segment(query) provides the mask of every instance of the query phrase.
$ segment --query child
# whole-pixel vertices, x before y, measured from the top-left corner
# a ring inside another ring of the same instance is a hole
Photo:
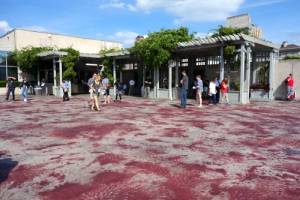
[[[225,97],[225,99],[227,104],[229,104],[228,91],[229,91],[228,82],[226,78],[222,81],[221,86],[221,92],[222,98],[221,97],[221,102],[222,104]]]
[[[62,87],[63,89],[63,101],[69,101],[70,100],[68,95],[69,89],[70,87],[68,82],[64,80],[63,81]]]

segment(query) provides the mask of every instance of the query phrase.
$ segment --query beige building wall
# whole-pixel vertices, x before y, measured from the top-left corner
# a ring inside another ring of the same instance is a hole
[[[100,50],[114,48],[119,49],[123,48],[121,43],[108,41],[97,40],[65,35],[42,32],[32,31],[20,29],[16,29],[9,34],[12,38],[9,42],[6,36],[0,38],[0,49],[1,49],[7,46],[12,49],[8,50],[14,50],[15,48],[19,50],[26,47],[30,46],[37,47],[54,47],[58,49],[71,47],[77,50],[81,53],[98,54]]]
[[[8,32],[10,33],[3,35],[5,36],[0,37],[0,52],[1,50],[4,51],[14,51],[15,47],[15,34],[13,30],[12,32]]]
[[[300,60],[291,60],[283,61],[285,60],[280,60],[277,64],[275,68],[274,85],[274,95],[275,99],[284,99],[286,98],[287,90],[285,82],[286,77],[291,73],[293,74],[294,79],[295,83],[296,99],[300,100]]]

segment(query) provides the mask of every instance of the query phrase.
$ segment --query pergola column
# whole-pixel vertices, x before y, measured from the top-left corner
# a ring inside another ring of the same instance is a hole
[[[60,84],[60,95],[62,98],[63,94],[62,81],[63,72],[62,67],[62,61],[60,57],[59,58],[59,62],[58,60],[59,66],[59,72],[60,78],[59,76]]]
[[[175,71],[175,87],[178,87],[179,79],[179,72],[180,60],[179,58],[176,62]]]
[[[37,70],[37,83],[39,87],[40,85],[40,67],[38,65]]]
[[[170,98],[168,99],[173,100],[173,93],[172,89],[173,91],[172,84],[172,75],[173,61],[169,61],[168,68],[168,77],[169,75],[168,82],[168,87],[169,93],[168,91],[169,97]]]
[[[256,52],[252,53],[252,78],[251,83],[254,84],[256,83],[257,75],[257,69],[258,69],[256,65],[256,53],[254,53]]]
[[[56,91],[57,84],[56,79],[56,61],[54,57],[53,58],[53,85]]]
[[[274,75],[275,59],[275,53],[276,52],[272,51],[270,53],[270,58],[269,73],[269,100],[273,100],[274,98],[273,93],[274,91],[273,92],[274,87],[273,89],[274,85]]]
[[[241,45],[240,54],[240,102],[241,104],[245,104],[246,103],[245,98],[244,92],[245,86],[245,45],[243,44]]]
[[[116,80],[116,60],[117,59],[113,58],[113,83],[114,87],[113,88],[113,95],[116,96],[116,84],[115,86]]]
[[[224,79],[224,48],[223,45],[220,49],[220,77],[219,77],[221,81]]]
[[[248,45],[247,49],[246,54],[247,52],[247,57],[246,61],[247,59],[246,72],[246,87],[247,95],[246,100],[247,98],[247,103],[251,102],[249,101],[250,89],[250,82],[251,66],[251,49]]]

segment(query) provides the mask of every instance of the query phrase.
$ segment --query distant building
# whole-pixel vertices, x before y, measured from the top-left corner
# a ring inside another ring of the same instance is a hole
[[[293,44],[288,44],[288,42],[286,41],[284,41],[281,46],[280,51],[279,49],[280,59],[283,59],[288,56],[300,56],[300,46]]]
[[[0,50],[10,51],[19,50],[25,47],[31,46],[36,47],[49,47],[64,48],[71,47],[80,52],[81,53],[98,54],[100,50],[113,48],[118,49],[122,49],[122,44],[117,42],[84,38],[75,36],[70,36],[62,34],[34,31],[22,29],[14,29],[0,37]]]
[[[55,49],[67,48],[70,47],[80,52],[81,63],[93,63],[93,65],[97,66],[95,58],[99,57],[99,52],[104,49],[122,49],[123,47],[121,43],[110,41],[101,40],[85,38],[76,36],[72,36],[61,34],[20,29],[17,28],[10,31],[0,37],[0,52],[10,53],[16,50],[20,50],[26,47],[52,47]],[[1,60],[0,58],[0,80],[5,80],[6,76],[18,76],[20,80],[21,73],[19,69],[17,71],[17,64],[13,63],[12,59],[8,59],[8,69],[6,73],[6,59],[3,55]],[[46,68],[46,74],[43,78],[48,79],[47,75],[49,70]]]
[[[228,17],[226,23],[226,27],[241,28],[249,28],[249,32],[251,36],[258,38],[262,38],[262,29],[252,24],[251,19],[252,18],[248,15],[250,14],[244,14],[236,16]]]

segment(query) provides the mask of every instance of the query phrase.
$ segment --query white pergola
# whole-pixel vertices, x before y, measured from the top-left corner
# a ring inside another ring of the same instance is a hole
[[[207,53],[219,51],[220,61],[220,80],[224,80],[224,46],[227,44],[232,44],[240,46],[238,52],[240,55],[240,80],[239,103],[244,104],[249,103],[250,82],[251,70],[251,66],[252,52],[256,49],[262,49],[269,52],[269,59],[270,63],[269,74],[269,99],[271,100],[274,98],[273,93],[274,78],[275,56],[279,49],[279,46],[271,42],[253,37],[248,35],[242,34],[236,34],[232,35],[215,37],[210,37],[199,39],[191,40],[193,41],[179,43],[175,52],[177,56],[190,54],[195,55],[203,53]],[[178,78],[178,63],[175,64],[176,70],[176,79]],[[179,81],[176,80],[176,84]]]
[[[62,97],[63,95],[63,93],[61,85],[63,80],[62,79],[63,70],[62,67],[62,57],[68,55],[68,53],[63,51],[45,51],[40,53],[39,52],[38,56],[44,58],[48,58],[52,59],[53,63],[53,79],[54,83],[53,88],[53,93],[55,96],[59,96]],[[56,63],[59,63],[59,86],[57,86],[56,75],[57,77]],[[39,69],[37,75],[38,85],[40,85],[40,80]]]

